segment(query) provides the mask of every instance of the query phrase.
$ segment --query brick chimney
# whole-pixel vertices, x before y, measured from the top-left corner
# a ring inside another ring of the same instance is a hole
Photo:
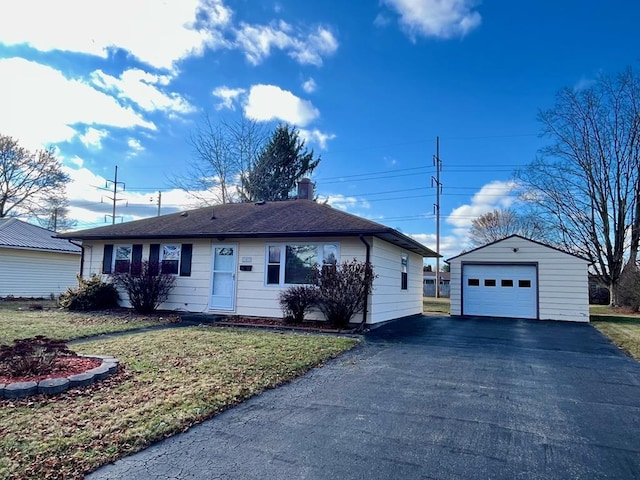
[[[314,198],[314,185],[309,178],[302,178],[298,183],[298,192],[297,197],[298,199],[313,200]]]

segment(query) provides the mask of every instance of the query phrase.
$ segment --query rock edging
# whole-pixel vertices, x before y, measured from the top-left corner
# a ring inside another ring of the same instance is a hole
[[[101,365],[80,374],[71,375],[67,377],[50,378],[36,382],[18,382],[6,384],[0,384],[0,399],[10,399],[23,398],[37,394],[56,395],[64,392],[71,388],[88,386],[117,372],[119,365],[119,360],[113,356],[93,355],[79,355],[79,356],[98,359],[102,361]]]

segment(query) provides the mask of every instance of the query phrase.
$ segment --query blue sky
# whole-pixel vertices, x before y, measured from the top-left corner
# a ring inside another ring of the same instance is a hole
[[[24,0],[0,6],[0,132],[17,138],[26,147],[54,146],[73,180],[67,192],[79,229],[102,225],[111,209],[107,192],[100,190],[119,166],[119,179],[127,184],[117,211],[126,221],[156,214],[157,191],[162,191],[163,213],[194,206],[193,200],[171,186],[170,178],[185,169],[193,155],[187,141],[205,112],[215,121],[236,119],[241,113],[272,128],[280,121],[298,126],[308,145],[323,158],[313,177],[319,195],[336,207],[394,227],[435,248],[434,190],[431,186],[436,135],[440,137],[441,179],[441,253],[451,257],[467,247],[470,220],[495,208],[513,205],[512,172],[532,161],[545,140],[538,137],[537,110],[552,107],[556,93],[561,87],[584,88],[599,74],[615,74],[628,66],[639,67],[640,37],[637,32],[640,3],[620,0],[507,1],[431,0],[338,0],[312,1],[186,0],[148,1]]]

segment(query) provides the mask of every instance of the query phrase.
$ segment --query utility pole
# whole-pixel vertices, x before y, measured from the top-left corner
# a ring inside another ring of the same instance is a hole
[[[157,210],[157,216],[160,216],[161,214],[161,191],[158,191]],[[153,202],[154,200],[153,196],[152,198],[151,196],[150,201]]]
[[[105,184],[104,190],[108,190],[110,182],[113,186],[112,197],[106,195],[106,198],[110,199],[113,203],[111,215],[105,215],[105,222],[107,217],[112,217],[112,224],[115,224],[116,217],[116,206],[118,201],[122,201],[125,199],[117,198],[118,188],[121,184],[123,192],[125,189],[125,182],[118,182],[118,168],[119,167],[115,166],[115,174],[113,180],[107,180]]]
[[[433,163],[436,168],[436,176],[431,178],[431,186],[436,188],[436,202],[434,205],[434,212],[436,216],[436,251],[437,255],[436,259],[435,280],[435,298],[440,298],[440,197],[442,190],[442,184],[440,181],[440,173],[442,168],[442,164],[439,153],[439,135],[436,138],[436,153],[433,158]]]

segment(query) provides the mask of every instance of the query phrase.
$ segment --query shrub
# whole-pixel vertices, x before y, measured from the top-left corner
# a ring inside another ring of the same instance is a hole
[[[335,326],[341,328],[346,326],[354,315],[363,311],[366,297],[371,291],[375,276],[371,265],[354,259],[353,261],[345,261],[339,266],[334,265],[314,266],[312,272],[313,282],[317,285],[318,293],[317,307],[321,310],[327,320]]]
[[[92,275],[88,280],[78,276],[79,286],[74,289],[70,288],[65,292],[61,294],[58,303],[61,307],[71,310],[81,310],[81,311],[106,309],[118,307],[119,297],[118,291],[112,283],[103,281],[98,275]]]
[[[15,377],[34,375],[42,375],[50,373],[52,370],[57,358],[61,356],[76,356],[75,352],[69,350],[65,342],[61,340],[54,340],[41,335],[30,338],[20,339],[15,339],[11,345],[4,345],[0,346],[0,369],[5,372],[10,376]]]
[[[299,324],[303,322],[306,314],[316,303],[318,299],[318,294],[317,287],[310,285],[299,285],[291,287],[280,293],[279,300],[284,316],[285,323],[286,322]]]
[[[627,265],[623,271],[618,286],[617,293],[618,301],[621,306],[629,307],[633,312],[637,312],[640,307],[640,271],[636,268]]]
[[[157,264],[149,262],[145,260],[136,268],[131,269],[133,273],[117,273],[113,275],[113,280],[116,285],[126,291],[129,297],[130,304],[136,312],[143,313],[150,313],[156,310],[160,304],[166,301],[175,284],[175,276],[165,273],[161,273]]]

